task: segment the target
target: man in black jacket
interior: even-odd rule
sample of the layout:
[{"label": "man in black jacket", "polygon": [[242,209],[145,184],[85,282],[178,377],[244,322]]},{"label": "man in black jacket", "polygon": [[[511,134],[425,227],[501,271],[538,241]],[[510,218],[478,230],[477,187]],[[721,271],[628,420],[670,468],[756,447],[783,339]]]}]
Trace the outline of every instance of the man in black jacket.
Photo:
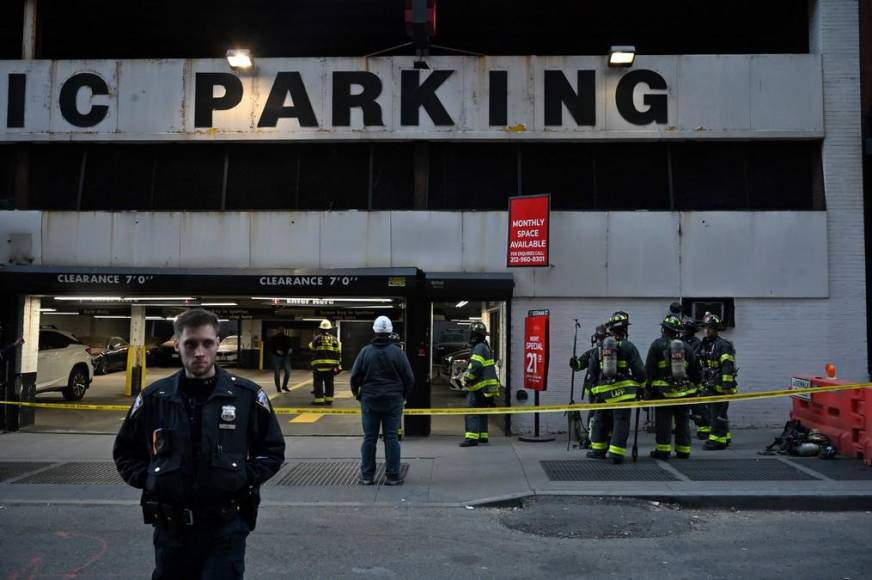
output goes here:
[{"label": "man in black jacket", "polygon": [[400,468],[400,446],[398,435],[404,404],[414,384],[414,376],[408,358],[391,337],[393,330],[391,321],[386,316],[379,316],[372,325],[375,336],[371,342],[360,351],[352,367],[350,382],[352,393],[361,403],[362,420],[364,439],[361,448],[361,468],[359,480],[360,485],[373,485],[376,467],[376,445],[380,428],[383,430],[386,462],[386,485],[401,485],[403,481]]},{"label": "man in black jacket", "polygon": [[234,579],[243,577],[246,538],[254,527],[259,499],[259,486],[277,472],[284,459],[285,442],[267,396],[256,384],[228,373],[215,365],[218,343],[219,319],[212,313],[199,308],[181,314],[174,323],[178,351],[184,368],[173,376],[154,382],[139,395],[130,409],[116,438],[113,453],[117,470],[128,484],[143,491],[141,502],[146,523],[153,524],[156,567],[152,577],[156,579]]}]

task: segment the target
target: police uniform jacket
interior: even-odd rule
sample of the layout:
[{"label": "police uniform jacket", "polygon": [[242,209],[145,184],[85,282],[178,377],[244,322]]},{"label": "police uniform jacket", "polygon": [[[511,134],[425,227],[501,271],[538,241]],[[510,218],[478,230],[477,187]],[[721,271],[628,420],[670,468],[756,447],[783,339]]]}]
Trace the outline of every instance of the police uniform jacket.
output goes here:
[{"label": "police uniform jacket", "polygon": [[599,402],[617,402],[636,399],[640,389],[644,387],[646,376],[645,367],[638,350],[633,343],[626,339],[617,342],[617,375],[612,378],[605,377],[602,372],[602,348],[594,349],[590,362],[590,391],[595,400]]},{"label": "police uniform jacket", "polygon": [[671,351],[670,344],[674,338],[662,337],[653,342],[649,349],[646,361],[646,368],[649,392],[653,398],[679,398],[689,396],[696,393],[701,378],[699,369],[694,352],[686,342],[682,341],[686,379],[678,380],[672,376]]},{"label": "police uniform jacket", "polygon": [[709,391],[719,394],[728,394],[735,393],[737,389],[736,378],[736,362],[734,345],[729,341],[719,336],[712,339],[704,338],[699,345],[697,352],[702,369],[704,387]]},{"label": "police uniform jacket", "polygon": [[[283,437],[267,396],[255,383],[232,375],[218,366],[214,391],[202,408],[202,430],[199,456],[195,457],[190,432],[190,420],[179,392],[179,380],[184,370],[152,384],[139,395],[127,415],[115,441],[113,455],[119,473],[129,485],[143,490],[143,495],[161,502],[186,507],[210,506],[237,498],[251,486],[257,487],[275,474],[282,465],[285,446]],[[155,448],[155,432],[158,428],[170,432],[169,450],[161,452]]]}]

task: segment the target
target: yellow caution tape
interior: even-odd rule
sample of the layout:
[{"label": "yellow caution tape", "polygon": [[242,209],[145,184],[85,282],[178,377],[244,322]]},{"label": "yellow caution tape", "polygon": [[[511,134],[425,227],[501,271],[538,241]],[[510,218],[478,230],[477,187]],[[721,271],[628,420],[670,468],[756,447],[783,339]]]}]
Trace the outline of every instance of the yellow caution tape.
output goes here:
[{"label": "yellow caution tape", "polygon": [[[493,407],[473,408],[407,408],[403,410],[404,415],[444,415],[548,413],[574,411],[627,409],[650,407],[705,404],[762,399],[872,388],[872,382],[851,384],[766,391],[699,397],[687,397],[675,399],[665,399],[630,401],[615,403],[584,403],[537,406]],[[97,411],[120,411],[125,412],[129,409],[129,405],[106,405],[71,403],[41,403],[6,401],[0,401],[0,405],[9,405],[30,408]],[[360,408],[341,408],[308,406],[306,407],[274,407],[275,414],[282,415],[314,414],[327,415],[360,415]]]}]

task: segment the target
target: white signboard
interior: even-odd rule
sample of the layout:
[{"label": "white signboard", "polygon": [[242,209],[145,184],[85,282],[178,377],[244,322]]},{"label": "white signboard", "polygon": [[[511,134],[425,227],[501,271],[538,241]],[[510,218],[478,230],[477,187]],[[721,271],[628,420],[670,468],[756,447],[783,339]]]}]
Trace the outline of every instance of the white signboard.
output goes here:
[{"label": "white signboard", "polygon": [[821,67],[818,55],[742,55],[734,56],[639,56],[632,68],[607,68],[604,57],[428,57],[428,69],[415,69],[411,58],[258,59],[254,72],[233,71],[225,60],[37,61],[0,61],[0,141],[77,140],[181,140],[464,139],[520,139],[813,138],[823,137]]}]

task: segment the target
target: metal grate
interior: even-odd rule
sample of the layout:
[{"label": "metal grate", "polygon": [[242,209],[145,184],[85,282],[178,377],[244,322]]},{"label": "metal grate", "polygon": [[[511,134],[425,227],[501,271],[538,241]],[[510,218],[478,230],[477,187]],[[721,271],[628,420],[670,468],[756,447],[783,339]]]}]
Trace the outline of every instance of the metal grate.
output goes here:
[{"label": "metal grate", "polygon": [[70,462],[60,464],[51,468],[15,481],[14,484],[64,484],[87,485],[111,485],[124,483],[112,462]]},{"label": "metal grate", "polygon": [[[295,465],[275,482],[275,485],[286,486],[356,486],[358,481],[360,463],[356,461],[344,461],[340,462],[302,462]],[[375,484],[383,484],[385,479],[385,463],[377,463],[374,480]],[[408,464],[402,463],[401,468],[401,477],[405,478],[409,468]]]},{"label": "metal grate", "polygon": [[790,457],[789,461],[794,462],[806,468],[819,473],[833,480],[840,481],[849,481],[872,480],[872,466],[865,465],[862,460],[856,459],[842,459],[822,460],[814,457],[806,458]]},{"label": "metal grate", "polygon": [[725,459],[721,460],[696,460],[671,462],[674,468],[685,475],[692,481],[789,481],[818,480],[812,476],[776,459]]},{"label": "metal grate", "polygon": [[51,462],[0,462],[0,482],[19,477],[26,474],[51,465]]},{"label": "metal grate", "polygon": [[629,457],[623,465],[615,465],[610,462],[598,460],[549,460],[539,461],[550,481],[674,481],[678,480],[673,474],[659,467],[654,461],[643,461],[634,464]]}]

